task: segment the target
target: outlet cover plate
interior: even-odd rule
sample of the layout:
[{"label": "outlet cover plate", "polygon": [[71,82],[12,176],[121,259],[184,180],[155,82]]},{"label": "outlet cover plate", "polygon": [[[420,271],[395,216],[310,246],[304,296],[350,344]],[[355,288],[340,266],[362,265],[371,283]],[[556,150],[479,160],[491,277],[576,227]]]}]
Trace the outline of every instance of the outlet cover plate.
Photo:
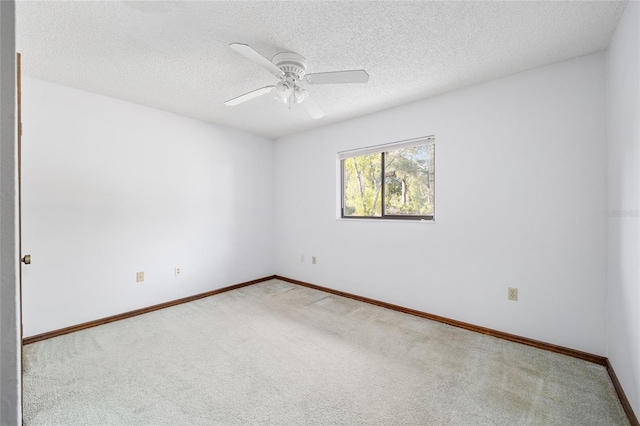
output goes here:
[{"label": "outlet cover plate", "polygon": [[518,299],[518,289],[516,288],[508,287],[508,300],[517,301]]}]

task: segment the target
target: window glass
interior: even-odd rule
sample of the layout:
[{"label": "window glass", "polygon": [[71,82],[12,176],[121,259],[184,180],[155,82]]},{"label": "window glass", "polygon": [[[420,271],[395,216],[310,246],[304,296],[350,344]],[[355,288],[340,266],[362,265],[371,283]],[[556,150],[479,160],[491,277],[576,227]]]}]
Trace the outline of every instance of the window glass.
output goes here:
[{"label": "window glass", "polygon": [[382,153],[358,156],[343,160],[344,198],[344,205],[343,216],[369,217],[380,217],[382,210],[382,189],[381,180],[382,172],[381,163]]},{"label": "window glass", "polygon": [[375,147],[371,147],[339,154],[342,173],[342,218],[399,219],[433,220],[435,208],[435,147],[432,137]]},{"label": "window glass", "polygon": [[385,158],[384,164],[385,168],[385,215],[405,215],[432,216],[434,212],[434,145],[430,144],[384,152]]}]

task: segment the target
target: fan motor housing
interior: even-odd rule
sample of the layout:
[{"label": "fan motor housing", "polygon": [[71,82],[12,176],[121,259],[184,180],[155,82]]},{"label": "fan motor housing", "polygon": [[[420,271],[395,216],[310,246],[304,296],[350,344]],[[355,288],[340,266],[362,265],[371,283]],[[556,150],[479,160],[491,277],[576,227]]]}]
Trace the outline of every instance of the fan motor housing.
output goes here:
[{"label": "fan motor housing", "polygon": [[297,80],[301,80],[304,76],[306,72],[306,67],[305,58],[297,53],[289,52],[277,53],[273,58],[272,62],[286,74],[284,75],[291,75],[295,76]]}]

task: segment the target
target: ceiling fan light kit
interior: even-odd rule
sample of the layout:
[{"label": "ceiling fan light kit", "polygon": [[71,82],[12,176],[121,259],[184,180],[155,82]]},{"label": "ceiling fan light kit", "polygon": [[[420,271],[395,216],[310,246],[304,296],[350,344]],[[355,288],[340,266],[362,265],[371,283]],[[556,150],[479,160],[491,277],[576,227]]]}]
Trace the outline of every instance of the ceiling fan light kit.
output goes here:
[{"label": "ceiling fan light kit", "polygon": [[284,104],[287,104],[290,97],[293,91],[292,86],[286,81],[281,81],[276,85],[274,98]]},{"label": "ceiling fan light kit", "polygon": [[306,90],[299,86],[297,86],[294,91],[294,99],[296,103],[301,103],[307,98],[308,94],[307,90]]},{"label": "ceiling fan light kit", "polygon": [[228,106],[235,106],[268,93],[274,92],[275,99],[291,108],[292,103],[301,104],[310,116],[315,119],[322,118],[325,114],[310,96],[305,87],[309,84],[326,84],[365,83],[369,81],[369,75],[363,70],[354,70],[307,74],[305,58],[297,53],[289,52],[278,53],[270,61],[248,45],[239,43],[233,43],[229,46],[250,60],[266,69],[280,80],[275,86],[268,86],[246,93],[223,103]]}]

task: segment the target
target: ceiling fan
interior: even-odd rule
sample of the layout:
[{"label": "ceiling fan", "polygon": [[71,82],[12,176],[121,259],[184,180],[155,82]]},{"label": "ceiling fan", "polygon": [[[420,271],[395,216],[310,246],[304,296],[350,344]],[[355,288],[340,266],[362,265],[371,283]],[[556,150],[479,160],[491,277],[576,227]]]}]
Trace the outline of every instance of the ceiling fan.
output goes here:
[{"label": "ceiling fan", "polygon": [[271,61],[246,44],[232,43],[230,47],[250,60],[266,69],[280,80],[277,84],[260,88],[226,101],[224,104],[228,106],[234,106],[269,93],[275,93],[275,98],[291,108],[292,103],[298,103],[307,111],[312,118],[318,119],[326,115],[315,101],[309,96],[306,88],[307,84],[330,84],[353,83],[367,83],[370,77],[365,70],[353,70],[306,74],[306,59],[297,53],[285,52],[276,54]]}]

